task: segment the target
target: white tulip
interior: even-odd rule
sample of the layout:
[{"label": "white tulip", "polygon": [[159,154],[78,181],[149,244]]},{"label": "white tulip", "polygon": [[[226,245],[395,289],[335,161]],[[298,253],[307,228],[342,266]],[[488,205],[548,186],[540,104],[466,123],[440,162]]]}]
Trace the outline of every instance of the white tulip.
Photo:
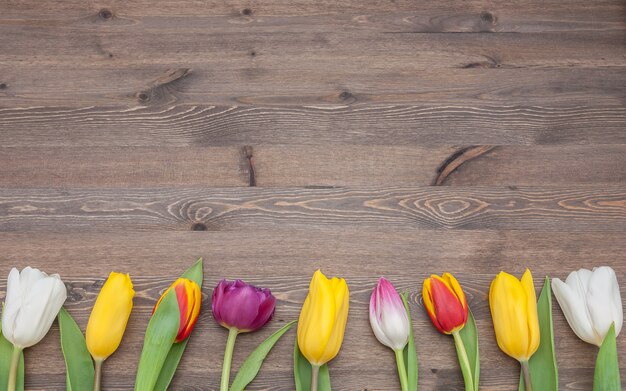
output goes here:
[{"label": "white tulip", "polygon": [[36,344],[46,335],[67,297],[66,287],[57,274],[49,276],[37,269],[26,267],[20,272],[14,267],[9,274],[7,282],[7,290],[2,317],[2,333],[4,337],[20,350]]},{"label": "white tulip", "polygon": [[591,271],[586,269],[571,272],[567,278],[565,283],[556,277],[552,281],[552,289],[559,304],[570,326],[577,336],[584,341],[597,346],[601,345],[611,325],[615,324],[615,334],[618,335],[621,330],[623,322],[623,310],[617,278],[613,269],[606,266],[595,268]]}]

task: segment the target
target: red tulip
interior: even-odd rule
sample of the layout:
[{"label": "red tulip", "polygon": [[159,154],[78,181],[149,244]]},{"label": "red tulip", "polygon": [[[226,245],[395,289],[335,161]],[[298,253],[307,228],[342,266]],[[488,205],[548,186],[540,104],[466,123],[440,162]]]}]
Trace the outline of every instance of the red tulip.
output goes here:
[{"label": "red tulip", "polygon": [[184,278],[179,278],[165,291],[153,309],[154,312],[170,289],[174,289],[178,303],[180,315],[180,324],[178,333],[175,340],[176,343],[183,341],[188,337],[193,329],[198,318],[201,306],[201,290],[197,283],[191,280]]},{"label": "red tulip", "polygon": [[451,334],[463,328],[468,318],[468,307],[465,295],[456,279],[449,273],[444,273],[441,277],[434,275],[424,281],[423,290],[423,299],[426,309],[431,320],[435,327],[441,332],[445,334]]}]

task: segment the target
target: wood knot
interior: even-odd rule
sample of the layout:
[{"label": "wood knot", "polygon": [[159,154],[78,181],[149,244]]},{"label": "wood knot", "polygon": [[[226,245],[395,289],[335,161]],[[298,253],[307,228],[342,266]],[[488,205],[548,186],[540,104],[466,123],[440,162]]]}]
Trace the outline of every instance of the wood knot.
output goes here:
[{"label": "wood knot", "polygon": [[257,51],[251,50],[249,53],[249,54],[251,57],[255,57],[257,53],[255,52]]},{"label": "wood knot", "polygon": [[248,145],[243,147],[243,152],[244,158],[247,164],[249,187],[256,187],[256,175],[255,168],[253,160],[253,147]]},{"label": "wood knot", "polygon": [[353,96],[349,91],[344,91],[340,93],[339,96],[340,99],[346,101],[344,100],[348,100],[354,97]]},{"label": "wood knot", "polygon": [[241,11],[242,15],[249,16],[252,14],[252,10],[249,8],[245,8]]},{"label": "wood knot", "polygon": [[112,18],[113,17],[113,13],[108,9],[104,8],[106,9],[101,9],[98,14],[100,18],[104,20],[108,20]]},{"label": "wood knot", "polygon": [[495,18],[492,13],[485,11],[481,13],[480,16],[481,21],[482,21],[486,23],[493,24],[495,19]]},{"label": "wood knot", "polygon": [[142,92],[138,94],[137,95],[137,99],[142,103],[146,103],[150,101],[150,97],[147,93],[143,92]]},{"label": "wood knot", "polygon": [[194,231],[207,231],[208,228],[207,228],[206,224],[200,222],[196,222],[191,226],[191,230]]},{"label": "wood knot", "polygon": [[0,83],[0,90],[8,89],[7,88],[7,84],[5,83]]}]

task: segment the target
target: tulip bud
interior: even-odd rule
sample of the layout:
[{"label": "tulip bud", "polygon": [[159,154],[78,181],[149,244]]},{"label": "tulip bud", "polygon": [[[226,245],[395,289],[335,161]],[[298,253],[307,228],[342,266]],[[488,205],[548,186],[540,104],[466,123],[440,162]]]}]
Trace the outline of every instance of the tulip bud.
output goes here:
[{"label": "tulip bud", "polygon": [[497,342],[502,351],[521,362],[525,362],[538,350],[540,339],[540,334],[537,307],[537,300],[531,272],[527,269],[521,280],[505,272],[500,272],[493,281],[490,288],[489,297],[490,306]]},{"label": "tulip bud", "polygon": [[424,281],[423,288],[423,300],[428,314],[433,324],[441,333],[448,334],[452,334],[462,329],[466,324],[468,317],[468,307],[465,295],[458,282],[451,273],[444,273],[441,277],[434,275]]},{"label": "tulip bud", "polygon": [[7,288],[2,317],[2,334],[13,346],[7,382],[4,389],[10,391],[16,391],[18,366],[22,350],[38,343],[46,335],[67,297],[66,287],[57,274],[49,276],[37,269],[26,267],[20,273],[15,267],[10,271],[7,282]]},{"label": "tulip bud", "polygon": [[212,300],[212,312],[215,319],[222,326],[229,329],[234,328],[241,332],[250,332],[259,329],[272,319],[275,308],[276,300],[269,289],[262,289],[246,283],[241,280],[230,281],[222,280],[213,291]]},{"label": "tulip bud", "polygon": [[201,290],[197,283],[186,278],[178,278],[162,295],[154,307],[153,314],[165,296],[170,290],[174,289],[178,304],[180,315],[179,329],[175,340],[176,344],[186,339],[192,331],[198,319],[202,301]]},{"label": "tulip bud", "polygon": [[26,267],[20,273],[15,267],[10,271],[7,282],[7,289],[2,318],[2,335],[18,349],[23,349],[36,344],[46,335],[67,297],[66,288],[58,274],[49,275],[37,269]]},{"label": "tulip bud", "polygon": [[556,298],[571,328],[579,338],[588,343],[601,346],[611,325],[615,325],[616,337],[621,330],[623,323],[623,308],[616,274],[612,268],[604,266],[596,268],[592,271],[585,269],[571,272],[567,278],[565,283],[556,277],[552,281],[552,288]]},{"label": "tulip bud", "polygon": [[395,351],[403,349],[406,345],[408,341],[410,330],[410,322],[405,308],[401,298],[397,291],[390,281],[381,277],[371,295],[369,310],[369,318],[371,327],[375,335],[379,342]]},{"label": "tulip bud", "polygon": [[298,345],[301,352],[312,365],[321,366],[334,358],[339,352],[343,338],[348,315],[349,301],[349,291],[345,280],[334,277],[330,280],[318,269],[311,280],[309,291],[302,308],[298,322],[297,337]]},{"label": "tulip bud", "polygon": [[86,341],[87,347],[94,360],[101,361],[107,358],[116,351],[120,344],[133,306],[133,298],[135,294],[130,276],[126,274],[111,272],[107,280],[102,287],[92,310],[88,323],[86,331]]}]

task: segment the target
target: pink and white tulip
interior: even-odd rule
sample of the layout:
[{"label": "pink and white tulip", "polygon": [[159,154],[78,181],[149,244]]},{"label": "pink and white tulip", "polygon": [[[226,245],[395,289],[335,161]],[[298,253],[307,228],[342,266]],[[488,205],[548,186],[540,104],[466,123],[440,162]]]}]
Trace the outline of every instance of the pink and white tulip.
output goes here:
[{"label": "pink and white tulip", "polygon": [[375,335],[379,342],[395,351],[402,350],[406,345],[408,341],[410,332],[410,322],[402,300],[397,291],[390,281],[381,277],[371,295],[369,311],[369,316],[371,327]]}]

